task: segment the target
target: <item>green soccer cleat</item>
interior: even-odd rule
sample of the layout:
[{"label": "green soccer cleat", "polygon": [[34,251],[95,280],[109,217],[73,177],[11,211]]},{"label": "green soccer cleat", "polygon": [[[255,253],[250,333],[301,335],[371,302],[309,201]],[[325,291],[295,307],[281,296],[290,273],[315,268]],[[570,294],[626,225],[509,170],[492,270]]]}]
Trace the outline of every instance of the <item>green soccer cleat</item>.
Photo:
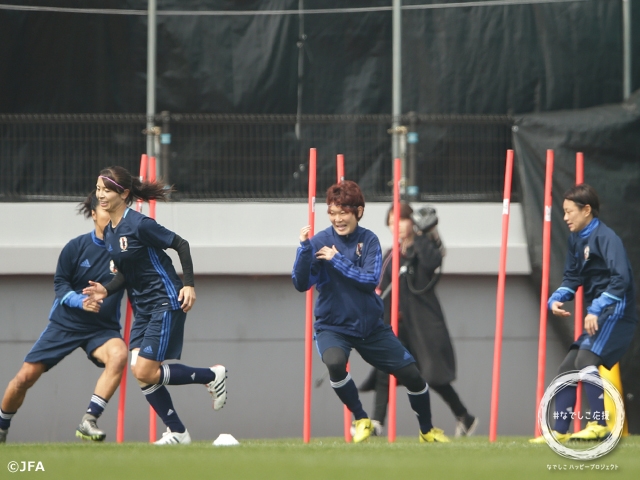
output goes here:
[{"label": "green soccer cleat", "polygon": [[443,430],[433,427],[429,432],[425,433],[420,432],[419,439],[420,443],[447,443],[451,440],[445,435]]},{"label": "green soccer cleat", "polygon": [[570,436],[569,440],[574,441],[598,441],[606,439],[611,433],[609,427],[600,425],[595,421],[593,422],[588,422],[586,428],[580,431],[575,433]]},{"label": "green soccer cleat", "polygon": [[95,442],[103,441],[106,437],[106,433],[98,428],[96,422],[96,418],[91,416],[85,416],[76,431],[76,437],[86,440],[97,441]]},{"label": "green soccer cleat", "polygon": [[6,443],[7,433],[8,435],[8,429],[0,429],[0,444],[2,443]]},{"label": "green soccer cleat", "polygon": [[373,432],[374,428],[370,419],[368,418],[363,418],[355,421],[355,433],[353,436],[353,443],[358,443],[362,442],[366,440],[370,437]]},{"label": "green soccer cleat", "polygon": [[[567,442],[572,435],[569,433],[561,433],[551,429],[551,433],[558,442],[563,443]],[[544,436],[540,435],[541,436],[531,439],[529,439],[529,443],[534,444],[546,444],[547,442]]]}]

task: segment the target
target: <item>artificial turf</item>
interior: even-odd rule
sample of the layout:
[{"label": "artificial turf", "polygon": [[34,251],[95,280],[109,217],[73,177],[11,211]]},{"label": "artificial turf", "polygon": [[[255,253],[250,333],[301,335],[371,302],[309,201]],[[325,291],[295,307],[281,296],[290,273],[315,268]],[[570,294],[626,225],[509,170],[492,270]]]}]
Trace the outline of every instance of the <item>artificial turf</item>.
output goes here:
[{"label": "artificial turf", "polygon": [[[142,443],[33,443],[0,445],[0,478],[34,477],[50,479],[155,479],[258,479],[262,480],[279,479],[367,480],[372,479],[508,479],[567,478],[636,479],[640,477],[640,437],[624,437],[613,451],[597,460],[584,462],[567,459],[556,454],[546,445],[530,445],[525,437],[503,437],[490,444],[486,436],[457,439],[448,444],[419,444],[417,438],[400,437],[391,445],[384,438],[373,438],[360,445],[347,444],[340,438],[315,438],[307,445],[298,439],[240,440],[240,446],[216,447],[209,442],[196,442],[187,446],[158,446]],[[9,473],[9,462],[17,462],[18,468],[28,471]]]}]

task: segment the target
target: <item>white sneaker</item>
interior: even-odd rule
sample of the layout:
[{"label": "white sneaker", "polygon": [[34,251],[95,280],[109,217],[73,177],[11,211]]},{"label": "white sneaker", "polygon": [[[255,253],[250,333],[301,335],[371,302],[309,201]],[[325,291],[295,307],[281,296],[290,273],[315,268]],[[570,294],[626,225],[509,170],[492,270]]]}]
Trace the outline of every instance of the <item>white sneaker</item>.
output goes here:
[{"label": "white sneaker", "polygon": [[464,416],[457,419],[457,423],[455,433],[455,437],[458,438],[465,436],[471,436],[475,431],[478,425],[478,418],[468,414]]},{"label": "white sneaker", "polygon": [[183,433],[172,432],[168,427],[167,431],[163,433],[162,438],[154,443],[155,445],[159,445],[182,444],[187,445],[191,443],[191,438],[187,430]]},{"label": "white sneaker", "polygon": [[207,389],[213,398],[213,410],[220,410],[225,405],[227,397],[226,383],[227,373],[226,368],[221,365],[216,365],[209,368],[215,375],[215,379],[206,385]]}]

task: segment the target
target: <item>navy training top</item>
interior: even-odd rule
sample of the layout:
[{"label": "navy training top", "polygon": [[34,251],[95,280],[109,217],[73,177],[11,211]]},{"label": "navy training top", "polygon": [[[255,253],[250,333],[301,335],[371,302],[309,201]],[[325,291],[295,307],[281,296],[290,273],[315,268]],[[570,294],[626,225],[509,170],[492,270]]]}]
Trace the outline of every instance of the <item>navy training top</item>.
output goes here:
[{"label": "navy training top", "polygon": [[77,331],[120,330],[120,304],[123,292],[105,298],[98,313],[89,312],[82,309],[82,300],[87,297],[80,292],[88,285],[89,280],[97,281],[101,283],[108,283],[117,274],[103,241],[95,236],[95,231],[76,237],[67,243],[60,254],[54,279],[55,300],[49,315],[50,321],[69,331]]},{"label": "navy training top", "polygon": [[171,259],[164,251],[172,245],[175,233],[158,224],[155,220],[127,207],[119,224],[114,228],[110,222],[105,229],[105,242],[118,270],[124,275],[126,283],[133,298],[135,312],[144,314],[169,310],[180,310],[178,296],[183,284],[176,272]]},{"label": "navy training top", "polygon": [[553,294],[548,301],[549,309],[554,301],[567,301],[573,298],[578,287],[582,285],[584,289],[584,297],[588,312],[597,316],[609,305],[624,301],[626,309],[632,318],[636,317],[635,310],[635,290],[632,269],[621,240],[615,232],[595,217],[583,230],[570,234],[563,281],[560,287]]},{"label": "navy training top", "polygon": [[[333,227],[329,227],[302,243],[298,249],[292,273],[292,281],[297,290],[303,292],[315,285],[319,294],[317,298],[314,312],[316,319],[314,326],[317,332],[324,329],[361,338],[365,338],[378,329],[385,328],[383,321],[383,302],[375,291],[381,274],[382,254],[378,238],[373,232],[357,225],[355,232],[345,236],[338,235]],[[338,251],[330,261],[316,259],[314,254],[324,246],[335,246]]]}]

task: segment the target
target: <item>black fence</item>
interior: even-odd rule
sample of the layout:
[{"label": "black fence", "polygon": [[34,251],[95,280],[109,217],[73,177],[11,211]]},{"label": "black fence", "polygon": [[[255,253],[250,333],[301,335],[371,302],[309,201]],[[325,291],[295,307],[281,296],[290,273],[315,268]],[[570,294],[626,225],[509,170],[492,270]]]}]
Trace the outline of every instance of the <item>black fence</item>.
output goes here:
[{"label": "black fence", "polygon": [[[307,193],[309,148],[316,148],[318,153],[318,192],[322,192],[336,180],[336,154],[345,154],[345,178],[359,182],[368,201],[390,201],[392,194],[391,115],[345,116],[167,114],[156,115],[154,135],[160,175],[176,189],[174,200],[203,200],[306,201]],[[0,115],[0,201],[78,200],[93,187],[98,170],[110,165],[121,165],[137,174],[141,155],[146,149],[146,115],[93,115]],[[501,201],[506,150],[511,147],[511,118],[506,116],[444,116],[406,115],[399,120],[408,133],[399,137],[407,143],[405,163],[414,199],[426,201]]]}]

